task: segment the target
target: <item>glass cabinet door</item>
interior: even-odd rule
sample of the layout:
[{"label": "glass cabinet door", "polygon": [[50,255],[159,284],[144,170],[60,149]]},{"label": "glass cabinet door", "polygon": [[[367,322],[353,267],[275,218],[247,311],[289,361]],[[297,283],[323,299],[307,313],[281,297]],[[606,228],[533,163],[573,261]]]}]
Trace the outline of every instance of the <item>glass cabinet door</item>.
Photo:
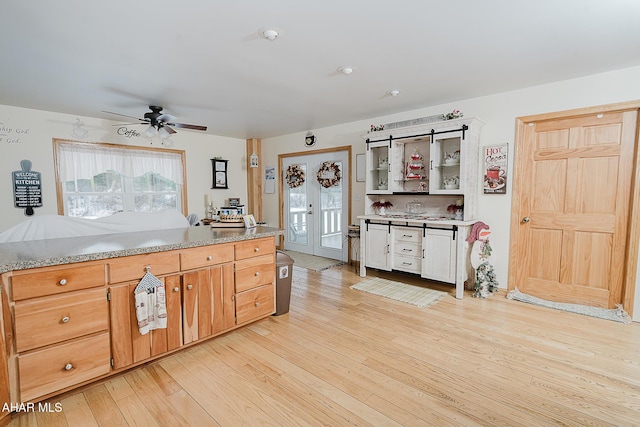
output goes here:
[{"label": "glass cabinet door", "polygon": [[435,135],[431,148],[430,173],[430,194],[463,194],[464,190],[464,165],[464,151],[461,146],[462,140],[462,132],[455,132]]},{"label": "glass cabinet door", "polygon": [[392,152],[389,148],[389,141],[382,141],[380,142],[369,143],[367,154],[367,172],[368,176],[366,178],[367,194],[389,194],[392,192],[390,178],[391,177],[390,166],[392,162],[391,156]]}]

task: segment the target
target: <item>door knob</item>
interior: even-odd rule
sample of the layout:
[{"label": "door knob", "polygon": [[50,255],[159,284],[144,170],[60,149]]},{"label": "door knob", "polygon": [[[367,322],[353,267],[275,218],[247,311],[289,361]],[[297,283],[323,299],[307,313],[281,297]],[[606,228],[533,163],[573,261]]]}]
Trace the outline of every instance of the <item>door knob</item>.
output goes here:
[{"label": "door knob", "polygon": [[313,213],[310,209],[307,213],[308,215],[312,215]]},{"label": "door knob", "polygon": [[522,219],[522,223],[528,223],[530,220],[530,218],[528,217],[523,217]]}]

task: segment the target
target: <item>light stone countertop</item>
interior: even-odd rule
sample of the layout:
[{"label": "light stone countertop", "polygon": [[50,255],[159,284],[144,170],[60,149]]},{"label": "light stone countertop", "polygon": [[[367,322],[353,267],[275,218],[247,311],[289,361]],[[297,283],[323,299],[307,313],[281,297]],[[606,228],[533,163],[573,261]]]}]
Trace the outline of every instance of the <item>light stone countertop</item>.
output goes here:
[{"label": "light stone countertop", "polygon": [[207,226],[135,232],[52,239],[4,243],[0,244],[0,273],[25,269],[113,258],[225,243],[282,235],[283,231],[277,228],[259,226],[253,229],[237,228],[222,228],[213,229]]},{"label": "light stone countertop", "polygon": [[[378,215],[374,214],[357,216],[358,219],[368,219],[374,221],[401,223],[422,224],[428,224],[434,226],[440,225],[441,226],[457,226],[462,227],[466,226],[469,227],[479,221],[477,220],[473,220],[467,221],[451,219],[429,219],[437,216],[402,214],[392,214],[386,215]],[[402,224],[395,224],[400,225]]]}]

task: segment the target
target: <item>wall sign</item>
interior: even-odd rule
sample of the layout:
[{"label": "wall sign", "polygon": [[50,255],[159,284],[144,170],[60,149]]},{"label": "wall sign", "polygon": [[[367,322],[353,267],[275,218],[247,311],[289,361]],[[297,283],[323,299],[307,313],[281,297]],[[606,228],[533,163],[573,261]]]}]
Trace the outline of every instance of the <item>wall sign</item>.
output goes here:
[{"label": "wall sign", "polygon": [[507,180],[507,171],[508,159],[507,154],[508,144],[501,144],[503,145],[485,146],[484,149],[484,165],[485,165],[483,186],[485,194],[506,194]]},{"label": "wall sign", "polygon": [[41,173],[31,170],[32,164],[30,160],[22,160],[20,163],[22,170],[12,172],[14,195],[14,204],[16,208],[24,208],[26,217],[34,214],[33,208],[42,206]]}]

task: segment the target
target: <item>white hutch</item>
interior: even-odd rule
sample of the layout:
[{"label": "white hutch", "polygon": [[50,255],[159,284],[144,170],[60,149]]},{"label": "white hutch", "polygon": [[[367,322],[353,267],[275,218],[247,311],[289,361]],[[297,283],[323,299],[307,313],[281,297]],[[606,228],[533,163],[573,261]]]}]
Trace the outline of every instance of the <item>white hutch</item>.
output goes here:
[{"label": "white hutch", "polygon": [[[360,216],[360,276],[366,276],[366,268],[412,273],[427,279],[456,284],[456,298],[463,298],[464,282],[469,278],[468,245],[465,240],[476,220],[477,200],[482,187],[479,153],[479,132],[483,123],[478,118],[462,118],[372,132],[362,136],[366,141],[366,176],[365,215]],[[463,204],[462,212],[447,211],[447,206]],[[391,207],[380,209],[374,207],[374,202],[391,203]]]}]

